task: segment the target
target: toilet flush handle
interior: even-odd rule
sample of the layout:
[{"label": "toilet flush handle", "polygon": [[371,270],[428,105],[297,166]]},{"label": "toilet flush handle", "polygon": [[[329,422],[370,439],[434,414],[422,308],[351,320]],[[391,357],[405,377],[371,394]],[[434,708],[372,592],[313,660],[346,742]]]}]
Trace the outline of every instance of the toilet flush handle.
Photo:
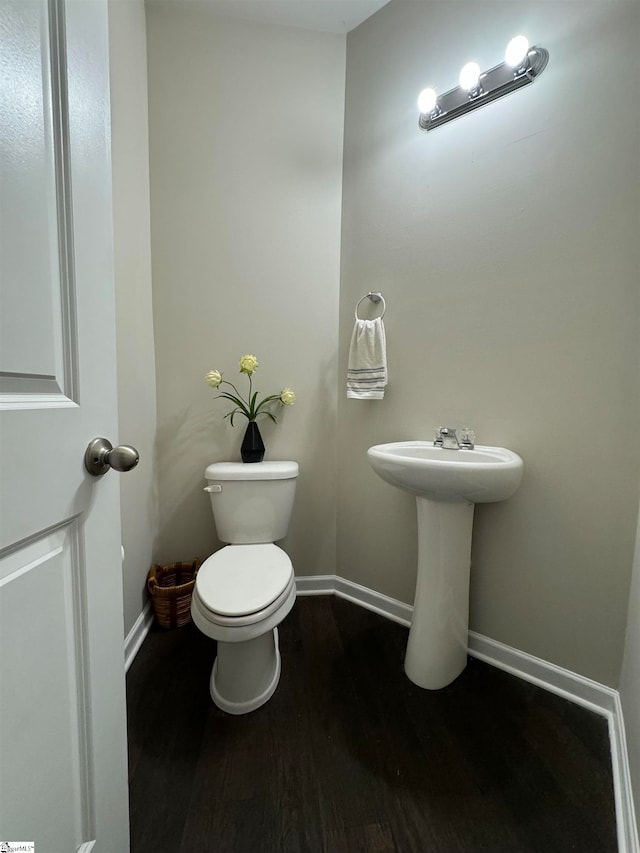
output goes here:
[{"label": "toilet flush handle", "polygon": [[222,491],[222,486],[219,484],[212,484],[214,485],[208,485],[207,487],[203,487],[205,492],[214,493],[218,493]]}]

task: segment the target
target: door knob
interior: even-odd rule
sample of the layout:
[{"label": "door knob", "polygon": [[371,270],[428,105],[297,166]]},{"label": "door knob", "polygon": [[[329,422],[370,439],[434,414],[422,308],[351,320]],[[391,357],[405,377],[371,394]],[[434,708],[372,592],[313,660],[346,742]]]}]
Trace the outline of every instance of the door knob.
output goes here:
[{"label": "door knob", "polygon": [[121,472],[129,471],[137,465],[139,460],[139,453],[134,447],[126,445],[118,446],[114,448],[108,440],[103,438],[96,438],[89,443],[85,455],[85,466],[89,473],[95,476],[101,476],[111,468]]}]

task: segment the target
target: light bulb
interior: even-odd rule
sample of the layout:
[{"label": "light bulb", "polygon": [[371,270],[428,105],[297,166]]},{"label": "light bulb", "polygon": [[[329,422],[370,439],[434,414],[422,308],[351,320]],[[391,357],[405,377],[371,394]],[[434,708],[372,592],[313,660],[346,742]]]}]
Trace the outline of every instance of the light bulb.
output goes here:
[{"label": "light bulb", "polygon": [[431,88],[427,88],[422,90],[418,98],[418,107],[421,114],[431,113],[435,108],[437,100],[437,96],[435,90]]},{"label": "light bulb", "polygon": [[529,49],[529,44],[528,40],[525,36],[519,35],[511,40],[507,46],[505,53],[505,62],[513,68],[520,68],[523,64],[527,57]]},{"label": "light bulb", "polygon": [[478,64],[474,62],[468,62],[461,70],[459,78],[459,83],[461,88],[467,91],[471,91],[477,88],[480,75],[480,69]]}]

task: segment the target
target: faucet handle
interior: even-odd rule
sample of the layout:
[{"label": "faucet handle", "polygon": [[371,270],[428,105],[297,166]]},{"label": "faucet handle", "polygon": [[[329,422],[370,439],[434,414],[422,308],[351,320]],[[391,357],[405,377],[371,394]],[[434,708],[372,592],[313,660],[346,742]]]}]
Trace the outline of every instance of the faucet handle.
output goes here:
[{"label": "faucet handle", "polygon": [[469,428],[463,428],[461,434],[461,447],[469,449],[473,449],[475,444],[475,434],[473,430]]}]

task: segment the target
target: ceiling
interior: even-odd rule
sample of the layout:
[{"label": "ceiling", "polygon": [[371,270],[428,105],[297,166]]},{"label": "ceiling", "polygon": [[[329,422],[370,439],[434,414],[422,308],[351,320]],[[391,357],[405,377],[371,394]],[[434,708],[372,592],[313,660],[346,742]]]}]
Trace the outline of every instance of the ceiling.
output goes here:
[{"label": "ceiling", "polygon": [[[386,4],[390,0],[168,0],[172,3],[183,4],[200,3],[237,18],[325,32],[344,34],[352,30]],[[167,0],[146,0],[147,4],[166,3]]]}]

